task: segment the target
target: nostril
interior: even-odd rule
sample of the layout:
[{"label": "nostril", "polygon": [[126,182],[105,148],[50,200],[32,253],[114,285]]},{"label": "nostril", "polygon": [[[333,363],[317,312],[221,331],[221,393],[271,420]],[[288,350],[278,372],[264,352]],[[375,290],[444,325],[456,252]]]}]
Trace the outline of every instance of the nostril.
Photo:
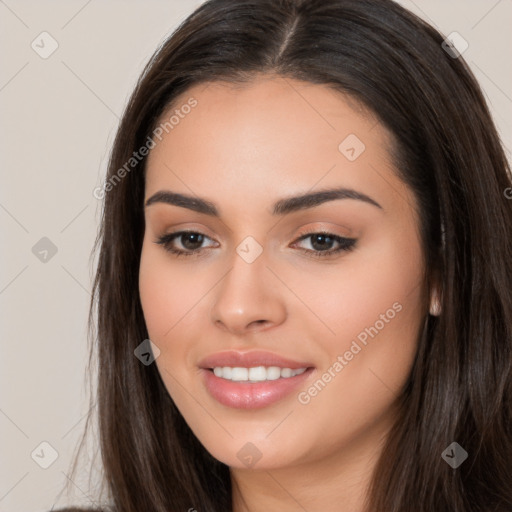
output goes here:
[{"label": "nostril", "polygon": [[253,322],[250,324],[255,324],[266,325],[267,323],[267,321],[265,320],[258,320]]}]

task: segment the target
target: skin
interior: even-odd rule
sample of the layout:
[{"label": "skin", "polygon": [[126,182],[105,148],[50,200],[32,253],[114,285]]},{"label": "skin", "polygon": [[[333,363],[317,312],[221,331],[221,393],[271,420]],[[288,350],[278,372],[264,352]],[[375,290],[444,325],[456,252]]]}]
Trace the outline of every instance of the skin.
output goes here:
[{"label": "skin", "polygon": [[[155,203],[145,208],[146,228],[140,268],[140,295],[150,339],[162,350],[155,363],[171,396],[195,435],[213,456],[231,467],[234,511],[363,511],[368,483],[385,438],[396,416],[396,400],[410,373],[427,307],[424,298],[424,266],[414,194],[397,176],[389,153],[394,140],[378,121],[354,101],[324,86],[264,75],[240,87],[218,82],[189,88],[172,106],[177,109],[193,96],[199,104],[152,148],[147,164],[145,200],[162,189],[206,198],[219,208],[221,219],[169,204]],[[238,410],[220,404],[205,390],[197,364],[203,357],[223,350],[266,350],[294,360],[311,362],[316,368],[299,391],[307,391],[350,347],[359,334],[379,320],[397,302],[402,308],[307,404],[299,403],[297,391],[264,409]],[[336,187],[350,188],[373,198],[382,208],[353,198],[331,201],[281,217],[271,215],[272,204],[280,198]],[[321,252],[310,237],[298,242],[303,231],[314,233],[322,229],[336,235],[357,238],[356,249],[320,259],[305,253],[302,249]],[[202,246],[179,238],[174,241],[175,248],[203,247],[201,256],[176,257],[154,242],[162,235],[184,229],[196,230],[206,236]],[[350,162],[337,146],[350,134],[356,134],[366,147],[357,159]],[[261,245],[262,254],[249,265],[235,249],[249,235]],[[262,455],[255,465],[249,468],[236,454],[250,441]],[[335,241],[324,250],[339,247]]]}]

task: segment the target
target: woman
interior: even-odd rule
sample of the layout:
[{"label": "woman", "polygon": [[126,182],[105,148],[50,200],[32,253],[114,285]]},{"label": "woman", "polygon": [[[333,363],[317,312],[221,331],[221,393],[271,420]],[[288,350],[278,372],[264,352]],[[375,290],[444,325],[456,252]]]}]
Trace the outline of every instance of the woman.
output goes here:
[{"label": "woman", "polygon": [[509,167],[480,89],[459,53],[436,30],[389,0],[210,0],[200,6],[156,53],[141,76],[119,127],[102,196],[105,200],[96,281],[99,370],[98,403],[101,449],[109,500],[116,511],[258,511],[269,510],[425,512],[512,511],[511,359],[512,355],[512,209]]}]

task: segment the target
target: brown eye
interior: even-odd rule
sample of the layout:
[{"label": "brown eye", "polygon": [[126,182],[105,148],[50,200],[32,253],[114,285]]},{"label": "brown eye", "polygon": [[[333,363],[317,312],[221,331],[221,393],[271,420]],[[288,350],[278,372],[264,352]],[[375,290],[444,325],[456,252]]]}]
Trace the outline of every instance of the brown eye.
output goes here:
[{"label": "brown eye", "polygon": [[[310,245],[313,249],[302,249],[314,257],[326,257],[344,251],[348,251],[354,248],[356,243],[356,239],[343,237],[327,232],[314,232],[302,234],[298,241],[310,239]],[[333,244],[337,244],[336,248],[332,248]]]},{"label": "brown eye", "polygon": [[[201,245],[203,244],[204,240],[210,238],[201,233],[192,231],[179,231],[181,232],[172,233],[164,235],[157,240],[156,243],[162,245],[169,252],[179,256],[184,256],[195,255],[201,251]],[[177,239],[180,243],[182,248],[176,248],[174,244]]]}]

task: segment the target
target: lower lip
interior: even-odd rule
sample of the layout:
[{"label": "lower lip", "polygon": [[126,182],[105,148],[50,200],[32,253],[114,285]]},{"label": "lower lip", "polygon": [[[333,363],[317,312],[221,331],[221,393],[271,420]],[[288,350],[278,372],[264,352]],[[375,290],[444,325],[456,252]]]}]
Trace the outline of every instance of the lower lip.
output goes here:
[{"label": "lower lip", "polygon": [[228,380],[215,376],[212,370],[202,369],[205,385],[212,397],[222,404],[229,407],[240,409],[256,409],[268,406],[286,397],[301,385],[310,375],[314,368],[308,368],[306,371],[299,375],[287,378],[281,378],[271,381],[256,382],[252,383],[247,381],[237,382]]}]

